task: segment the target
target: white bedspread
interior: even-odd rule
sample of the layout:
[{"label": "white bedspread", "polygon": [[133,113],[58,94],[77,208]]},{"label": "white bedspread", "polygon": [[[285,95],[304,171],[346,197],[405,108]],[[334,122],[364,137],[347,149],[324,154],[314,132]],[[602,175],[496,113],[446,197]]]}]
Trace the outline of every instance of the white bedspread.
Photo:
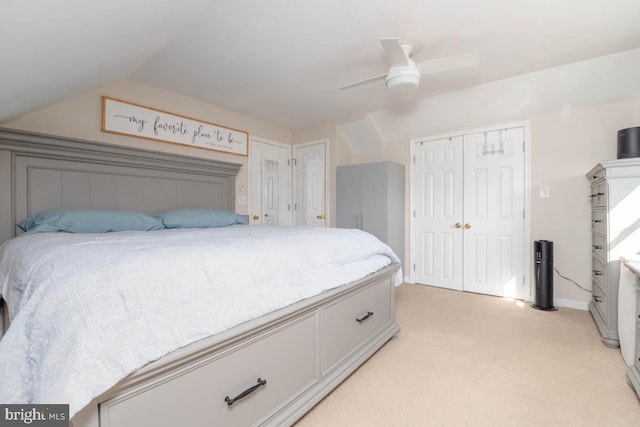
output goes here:
[{"label": "white bedspread", "polygon": [[[109,233],[105,234],[42,234],[21,236],[0,246],[0,293],[8,303],[12,324],[0,342],[0,403],[69,403],[72,415],[128,374],[178,348],[323,291],[358,279],[381,268],[398,259],[387,246],[371,235],[357,230],[322,228],[295,228],[234,226],[222,228]],[[402,275],[399,271],[395,283],[400,284]]]}]

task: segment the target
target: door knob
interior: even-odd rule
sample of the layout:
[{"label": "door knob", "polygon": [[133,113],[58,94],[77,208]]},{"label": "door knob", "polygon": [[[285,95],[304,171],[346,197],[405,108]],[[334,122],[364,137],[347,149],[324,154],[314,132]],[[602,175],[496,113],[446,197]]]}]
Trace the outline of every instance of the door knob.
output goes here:
[{"label": "door knob", "polygon": [[462,224],[458,222],[458,223],[455,224],[455,228],[459,228],[458,229],[462,227]]},{"label": "door knob", "polygon": [[324,214],[320,214],[315,217],[319,220],[321,220],[325,219],[325,215]]},{"label": "door knob", "polygon": [[259,220],[259,215],[253,215],[252,219],[255,220]]},{"label": "door knob", "polygon": [[469,229],[471,228],[471,224],[467,223],[466,223],[464,227],[466,228],[464,229]]},{"label": "door knob", "polygon": [[266,212],[264,215],[264,217],[268,217],[269,216]]}]

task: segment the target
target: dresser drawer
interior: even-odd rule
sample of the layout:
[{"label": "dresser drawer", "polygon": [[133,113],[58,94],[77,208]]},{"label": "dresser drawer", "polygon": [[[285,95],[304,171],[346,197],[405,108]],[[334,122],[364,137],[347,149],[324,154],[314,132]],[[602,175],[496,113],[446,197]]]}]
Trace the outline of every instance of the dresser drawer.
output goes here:
[{"label": "dresser drawer", "polygon": [[[317,365],[315,332],[316,328],[316,315],[310,315],[294,322],[247,345],[184,374],[129,398],[120,397],[102,403],[100,407],[101,426],[115,427],[162,426],[170,427],[181,426],[249,426],[255,424],[315,382]],[[230,405],[225,401],[226,397],[234,398],[254,386],[258,386],[254,391]],[[267,380],[264,385],[258,385],[258,379]]]},{"label": "dresser drawer", "polygon": [[635,362],[636,370],[637,368],[640,372],[640,325],[638,325],[636,329],[636,341],[635,360],[634,364]]},{"label": "dresser drawer", "polygon": [[598,167],[591,171],[591,172],[588,176],[589,179],[591,183],[594,183],[598,181],[603,179],[605,176],[605,170],[602,168]]},{"label": "dresser drawer", "polygon": [[593,280],[598,282],[603,290],[608,290],[608,274],[606,264],[599,259],[595,257],[592,260],[592,274]]},{"label": "dresser drawer", "polygon": [[592,280],[592,298],[594,305],[600,314],[603,320],[607,323],[607,298],[606,294],[601,287],[601,286],[596,280]]},{"label": "dresser drawer", "polygon": [[594,209],[592,212],[592,229],[593,231],[602,235],[605,235],[607,229],[606,225],[607,215],[606,211]]},{"label": "dresser drawer", "polygon": [[598,234],[592,234],[592,253],[594,257],[598,257],[600,260],[605,261],[607,260],[607,244],[606,239],[602,236]]},{"label": "dresser drawer", "polygon": [[391,310],[389,293],[395,291],[389,279],[385,279],[370,287],[323,309],[321,337],[322,341],[321,362],[323,374],[333,367],[375,333],[391,321]]},{"label": "dresser drawer", "polygon": [[[637,276],[636,281],[636,291],[637,289],[636,296],[636,324],[640,331],[640,276]],[[638,339],[637,340],[640,344],[640,335],[637,335]],[[640,353],[638,353],[639,358],[640,357]]]},{"label": "dresser drawer", "polygon": [[593,207],[603,207],[607,205],[607,186],[605,180],[591,186],[591,193],[590,197],[591,203]]}]

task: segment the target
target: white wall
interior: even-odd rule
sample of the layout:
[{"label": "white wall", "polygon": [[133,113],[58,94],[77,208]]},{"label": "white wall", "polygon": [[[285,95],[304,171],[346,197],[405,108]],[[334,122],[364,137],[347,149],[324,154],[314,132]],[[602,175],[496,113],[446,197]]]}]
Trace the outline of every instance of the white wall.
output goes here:
[{"label": "white wall", "polygon": [[0,124],[2,127],[68,137],[186,155],[243,164],[236,181],[236,212],[248,215],[248,205],[238,205],[238,195],[240,195],[240,186],[244,184],[245,194],[249,199],[248,157],[241,156],[204,149],[101,132],[102,102],[101,97],[105,95],[205,121],[247,131],[252,135],[289,144],[292,142],[292,132],[288,129],[272,124],[266,121],[230,111],[156,87],[130,80],[122,80],[22,116]]}]

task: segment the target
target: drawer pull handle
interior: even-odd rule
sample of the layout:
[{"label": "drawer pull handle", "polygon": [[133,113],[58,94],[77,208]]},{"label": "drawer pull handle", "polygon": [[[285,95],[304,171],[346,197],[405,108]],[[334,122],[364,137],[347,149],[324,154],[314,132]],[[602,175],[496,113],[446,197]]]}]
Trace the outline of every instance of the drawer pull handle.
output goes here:
[{"label": "drawer pull handle", "polygon": [[593,245],[593,247],[595,250],[599,250],[602,249],[602,246],[598,245]]},{"label": "drawer pull handle", "polygon": [[356,321],[359,323],[361,323],[370,317],[375,313],[368,311],[366,312],[368,313],[361,318],[356,318]]},{"label": "drawer pull handle", "polygon": [[600,196],[602,196],[606,193],[602,192],[599,192],[595,195]]},{"label": "drawer pull handle", "polygon": [[594,275],[599,276],[603,275],[603,272],[598,270],[593,270]]},{"label": "drawer pull handle", "polygon": [[602,302],[602,299],[598,296],[594,295],[593,298],[595,302]]},{"label": "drawer pull handle", "polygon": [[243,398],[257,390],[259,387],[264,386],[267,382],[266,380],[259,378],[257,380],[257,384],[251,387],[244,391],[234,398],[231,398],[228,396],[224,399],[228,406],[230,406],[237,401]]},{"label": "drawer pull handle", "polygon": [[600,223],[603,221],[601,220],[593,220],[594,223]]}]

